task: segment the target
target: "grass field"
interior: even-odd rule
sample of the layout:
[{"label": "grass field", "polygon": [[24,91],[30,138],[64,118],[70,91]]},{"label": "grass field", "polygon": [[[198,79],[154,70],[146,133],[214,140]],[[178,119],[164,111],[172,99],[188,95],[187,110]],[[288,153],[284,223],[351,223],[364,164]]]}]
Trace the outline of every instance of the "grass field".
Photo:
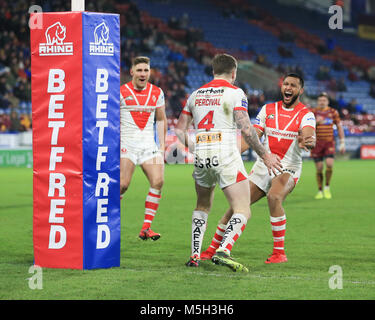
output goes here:
[{"label": "grass field", "polygon": [[[330,200],[313,200],[316,192],[314,164],[310,161],[305,162],[300,182],[285,203],[287,219],[286,248],[289,262],[278,265],[267,265],[263,263],[272,250],[272,239],[267,206],[264,199],[252,206],[252,216],[245,231],[233,249],[232,255],[251,270],[248,274],[234,272],[206,261],[197,269],[184,266],[190,253],[191,214],[195,204],[195,194],[191,176],[192,166],[166,166],[164,191],[159,210],[152,227],[163,236],[156,242],[139,240],[137,236],[143,220],[143,205],[148,186],[141,170],[137,168],[132,184],[122,203],[122,245],[121,267],[101,270],[75,270],[43,269],[43,290],[31,290],[28,285],[29,269],[33,262],[32,233],[32,169],[0,168],[0,299],[71,299],[202,300],[231,299],[235,300],[270,299],[375,299],[375,264],[374,255],[375,233],[375,161],[336,161],[331,189],[334,198]],[[222,191],[217,188],[213,208],[209,218],[203,249],[208,246],[215,230],[217,222],[227,207]],[[329,289],[329,268],[335,264],[342,268],[343,289]],[[246,163],[247,169],[251,168],[252,163]]]}]

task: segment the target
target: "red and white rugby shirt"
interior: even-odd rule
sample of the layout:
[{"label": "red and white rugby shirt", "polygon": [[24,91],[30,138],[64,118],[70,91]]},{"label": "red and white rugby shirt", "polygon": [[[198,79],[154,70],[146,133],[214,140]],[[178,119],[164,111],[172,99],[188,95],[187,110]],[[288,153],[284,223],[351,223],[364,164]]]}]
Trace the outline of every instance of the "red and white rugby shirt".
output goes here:
[{"label": "red and white rugby shirt", "polygon": [[237,145],[237,127],[232,113],[236,110],[242,110],[247,112],[248,103],[247,98],[242,89],[237,87],[222,79],[214,79],[193,92],[189,97],[182,112],[192,116],[194,120],[194,125],[196,133],[196,151],[210,150],[225,151],[223,152],[233,151],[238,152]]},{"label": "red and white rugby shirt", "polygon": [[263,132],[265,137],[265,147],[271,152],[280,156],[283,164],[291,165],[294,166],[302,164],[301,150],[298,145],[297,136],[298,138],[298,132],[307,126],[313,127],[315,130],[316,125],[315,116],[307,107],[300,103],[292,109],[286,108],[282,105],[282,101],[277,102],[264,105],[255,120],[254,126]]},{"label": "red and white rugby shirt", "polygon": [[155,117],[155,110],[165,105],[164,94],[162,89],[150,83],[142,90],[135,89],[131,81],[121,86],[120,91],[121,128],[121,135],[127,143],[144,144],[149,144],[154,142],[154,132],[153,125]]}]

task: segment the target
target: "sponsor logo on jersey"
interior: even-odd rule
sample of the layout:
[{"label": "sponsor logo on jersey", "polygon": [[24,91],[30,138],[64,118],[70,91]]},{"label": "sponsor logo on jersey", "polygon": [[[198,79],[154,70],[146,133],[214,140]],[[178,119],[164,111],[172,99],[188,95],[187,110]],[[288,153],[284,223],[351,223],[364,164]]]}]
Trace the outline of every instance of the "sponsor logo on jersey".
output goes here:
[{"label": "sponsor logo on jersey", "polygon": [[110,29],[104,21],[103,22],[96,26],[94,30],[94,42],[90,42],[89,45],[89,54],[91,55],[106,56],[113,56],[114,54],[114,47],[113,43],[108,42]]},{"label": "sponsor logo on jersey", "polygon": [[46,43],[39,43],[39,56],[50,56],[69,55],[73,55],[73,42],[64,42],[66,35],[66,26],[63,26],[60,22],[56,22],[48,27],[45,32]]},{"label": "sponsor logo on jersey", "polygon": [[212,88],[208,88],[206,89],[200,89],[197,91],[197,95],[204,94],[220,94],[224,93],[224,89],[223,88],[217,89]]},{"label": "sponsor logo on jersey", "polygon": [[222,140],[222,134],[220,133],[198,133],[196,137],[196,142],[197,144],[202,143],[212,143],[221,142]]},{"label": "sponsor logo on jersey", "polygon": [[325,118],[322,124],[326,125],[330,125],[333,124],[333,119],[327,118]]},{"label": "sponsor logo on jersey", "polygon": [[269,136],[272,136],[280,138],[289,139],[294,139],[298,137],[298,132],[289,131],[281,130],[273,128],[268,128],[266,129],[268,137]]},{"label": "sponsor logo on jersey", "polygon": [[267,119],[274,119],[275,115],[274,117],[274,114],[271,114],[267,116]]}]

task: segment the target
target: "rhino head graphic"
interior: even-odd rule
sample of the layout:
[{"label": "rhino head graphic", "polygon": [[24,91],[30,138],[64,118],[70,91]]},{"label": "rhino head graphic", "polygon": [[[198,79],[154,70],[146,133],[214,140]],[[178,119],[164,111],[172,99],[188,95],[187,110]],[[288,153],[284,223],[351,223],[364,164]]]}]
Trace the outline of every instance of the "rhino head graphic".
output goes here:
[{"label": "rhino head graphic", "polygon": [[94,35],[95,43],[96,45],[105,44],[107,43],[109,36],[109,29],[103,20],[103,22],[97,26],[96,27],[94,31]]},{"label": "rhino head graphic", "polygon": [[47,29],[45,33],[46,39],[47,44],[50,45],[56,44],[60,45],[64,43],[63,42],[66,36],[66,27],[61,24],[60,22],[55,23],[49,27]]}]

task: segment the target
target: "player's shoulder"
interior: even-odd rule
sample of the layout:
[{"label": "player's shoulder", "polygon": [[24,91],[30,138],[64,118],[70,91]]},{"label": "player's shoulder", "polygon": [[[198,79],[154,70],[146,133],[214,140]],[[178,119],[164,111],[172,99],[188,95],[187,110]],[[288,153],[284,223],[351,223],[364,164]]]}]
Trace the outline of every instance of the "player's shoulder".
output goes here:
[{"label": "player's shoulder", "polygon": [[126,83],[125,83],[120,86],[120,91],[123,91],[128,90],[129,83],[130,84],[132,83],[130,82]]},{"label": "player's shoulder", "polygon": [[301,109],[302,111],[307,112],[311,112],[311,107],[304,105],[306,104],[300,103]]},{"label": "player's shoulder", "polygon": [[150,84],[152,83],[149,84],[152,86],[152,91],[155,92],[160,93],[158,94],[162,93],[163,93],[163,92],[162,88],[154,84]]},{"label": "player's shoulder", "polygon": [[276,107],[281,107],[282,105],[282,101],[276,101],[274,102],[270,102],[266,103],[261,107],[261,111],[266,112],[264,113],[270,114],[270,113],[274,114],[275,112]]},{"label": "player's shoulder", "polygon": [[338,114],[338,111],[334,108],[330,106],[328,106],[329,110],[329,112],[335,115]]}]

